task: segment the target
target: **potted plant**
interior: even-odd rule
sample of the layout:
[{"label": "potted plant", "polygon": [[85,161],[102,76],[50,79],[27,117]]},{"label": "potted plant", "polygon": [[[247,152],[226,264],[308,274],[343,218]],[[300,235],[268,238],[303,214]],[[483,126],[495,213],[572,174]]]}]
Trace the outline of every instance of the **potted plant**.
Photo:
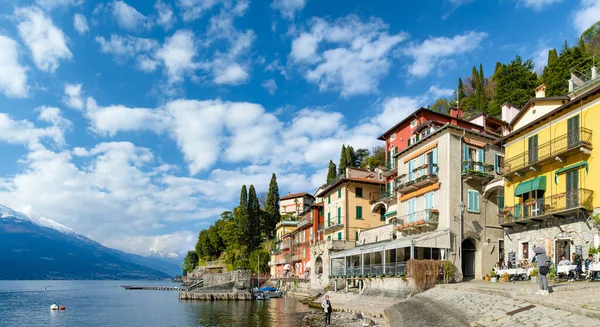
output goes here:
[{"label": "potted plant", "polygon": [[527,201],[526,200],[525,205],[533,205],[537,202],[536,201],[535,199],[532,199]]},{"label": "potted plant", "polygon": [[496,271],[492,270],[490,274],[490,278],[492,283],[496,283],[498,279],[498,273],[497,275]]},{"label": "potted plant", "polygon": [[485,281],[490,281],[490,276],[491,275],[487,274],[486,275],[484,278]]},{"label": "potted plant", "polygon": [[532,283],[537,283],[537,278],[538,272],[537,268],[535,268],[530,271],[530,278]]}]

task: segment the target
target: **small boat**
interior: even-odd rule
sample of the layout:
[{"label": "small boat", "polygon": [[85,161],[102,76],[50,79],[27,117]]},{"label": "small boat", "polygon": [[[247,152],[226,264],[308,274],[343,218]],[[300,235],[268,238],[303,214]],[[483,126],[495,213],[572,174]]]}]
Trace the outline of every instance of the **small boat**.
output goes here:
[{"label": "small boat", "polygon": [[50,306],[50,310],[59,310],[59,306],[57,304],[53,304]]},{"label": "small boat", "polygon": [[59,310],[63,311],[67,309],[66,308],[65,306],[61,306],[60,305]]},{"label": "small boat", "polygon": [[279,298],[282,296],[282,292],[278,291],[276,288],[268,286],[264,286],[266,287],[259,288],[258,290],[263,292],[266,297],[271,298]]}]

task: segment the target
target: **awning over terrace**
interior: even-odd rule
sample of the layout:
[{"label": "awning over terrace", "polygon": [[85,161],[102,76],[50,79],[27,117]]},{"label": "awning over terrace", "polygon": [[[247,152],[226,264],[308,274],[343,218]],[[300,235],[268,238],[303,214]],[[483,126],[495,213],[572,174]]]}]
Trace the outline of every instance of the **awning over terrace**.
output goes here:
[{"label": "awning over terrace", "polygon": [[522,182],[523,183],[518,184],[516,188],[515,189],[515,196],[520,196],[529,192],[537,190],[546,190],[546,176],[540,176],[530,180]]}]

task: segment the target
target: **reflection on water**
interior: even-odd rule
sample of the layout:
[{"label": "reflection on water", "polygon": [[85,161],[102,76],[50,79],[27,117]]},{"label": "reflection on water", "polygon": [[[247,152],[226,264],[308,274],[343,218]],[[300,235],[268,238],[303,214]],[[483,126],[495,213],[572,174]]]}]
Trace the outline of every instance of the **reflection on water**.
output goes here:
[{"label": "reflection on water", "polygon": [[[34,327],[93,326],[136,327],[161,327],[165,326],[182,327],[192,326],[201,327],[254,327],[295,326],[297,313],[307,311],[306,306],[291,298],[262,301],[217,302],[178,301],[178,292],[160,291],[126,291],[118,286],[123,285],[164,285],[164,282],[133,281],[0,281],[0,327],[30,326]],[[49,306],[53,303],[67,306],[67,311],[50,311]]]}]

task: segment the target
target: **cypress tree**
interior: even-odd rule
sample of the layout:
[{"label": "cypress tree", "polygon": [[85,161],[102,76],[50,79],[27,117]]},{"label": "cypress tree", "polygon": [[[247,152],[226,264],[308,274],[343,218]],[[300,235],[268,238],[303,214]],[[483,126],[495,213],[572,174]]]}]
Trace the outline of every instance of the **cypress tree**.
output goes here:
[{"label": "cypress tree", "polygon": [[241,189],[240,198],[240,207],[243,208],[247,208],[248,206],[248,198],[246,185],[243,185]]},{"label": "cypress tree", "polygon": [[354,150],[352,146],[347,146],[346,149],[346,162],[348,167],[357,167],[356,158],[356,156]]},{"label": "cypress tree", "polygon": [[345,174],[347,166],[347,160],[346,149],[345,145],[342,145],[339,164],[338,168],[339,172],[338,174],[341,175]]},{"label": "cypress tree", "polygon": [[260,206],[259,202],[254,186],[250,184],[248,199],[248,218],[247,222],[248,226],[245,228],[248,232],[247,236],[249,249],[252,250],[256,248],[260,243],[261,239],[260,216]]},{"label": "cypress tree", "polygon": [[487,112],[487,106],[488,108],[487,102],[488,102],[486,97],[485,90],[485,78],[484,76],[482,64],[480,62],[479,76],[478,80],[480,93],[477,95],[478,107],[479,111],[483,112]]},{"label": "cypress tree", "polygon": [[547,66],[549,66],[558,59],[557,49],[551,49],[550,51],[549,49],[548,57]]},{"label": "cypress tree", "polygon": [[534,90],[538,83],[538,79],[537,75],[533,70],[534,68],[531,60],[523,61],[519,55],[514,60],[509,63],[504,65],[494,75],[493,79],[497,86],[494,96],[494,108],[492,108],[494,113],[499,113],[502,104],[508,102],[518,107],[524,106],[535,94]]},{"label": "cypress tree", "polygon": [[336,165],[332,162],[334,161],[330,160],[329,165],[326,184],[327,183],[328,184],[335,180],[337,172],[336,171]]},{"label": "cypress tree", "polygon": [[270,181],[268,193],[265,208],[265,212],[262,226],[263,232],[269,237],[273,236],[275,225],[280,222],[281,218],[280,213],[280,208],[279,204],[280,200],[279,195],[278,186],[275,173],[273,173]]},{"label": "cypress tree", "polygon": [[248,212],[248,200],[247,189],[245,185],[243,185],[240,194],[240,205],[236,208],[234,212],[237,220],[238,226],[242,233],[242,240],[244,245],[248,246],[250,232],[249,226],[250,222],[250,218]]},{"label": "cypress tree", "polygon": [[457,97],[458,105],[460,106],[464,100],[465,98],[465,94],[463,84],[463,82],[461,78],[458,79]]}]

